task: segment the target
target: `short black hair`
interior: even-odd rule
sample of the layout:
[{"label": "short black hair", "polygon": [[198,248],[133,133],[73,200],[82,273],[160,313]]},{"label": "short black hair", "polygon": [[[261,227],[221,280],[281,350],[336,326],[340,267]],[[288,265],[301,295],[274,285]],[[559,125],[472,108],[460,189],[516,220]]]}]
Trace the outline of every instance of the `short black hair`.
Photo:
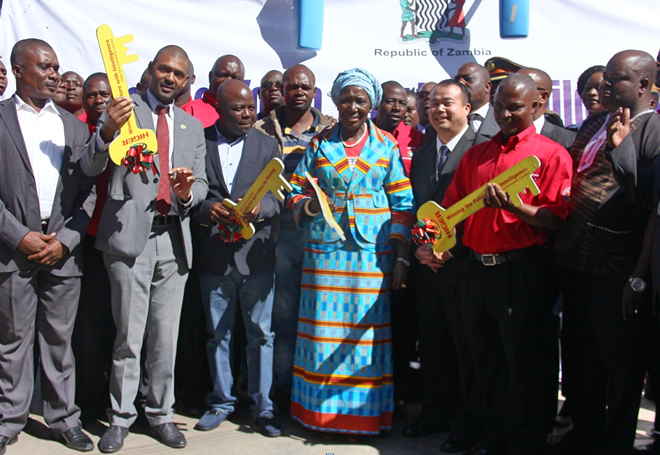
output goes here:
[{"label": "short black hair", "polygon": [[447,79],[440,81],[432,91],[432,92],[438,88],[443,87],[458,87],[461,91],[464,103],[464,105],[471,103],[471,94],[467,86],[452,79]]},{"label": "short black hair", "polygon": [[99,78],[103,78],[107,80],[108,80],[108,77],[106,73],[100,72],[96,72],[87,77],[84,82],[83,87],[83,93],[90,82],[91,83],[92,80]]},{"label": "short black hair", "polygon": [[605,71],[605,66],[601,65],[595,65],[586,69],[579,77],[577,83],[577,91],[580,96],[585,88],[588,81],[591,76],[596,73]]},{"label": "short black hair", "polygon": [[11,53],[10,57],[10,61],[11,65],[18,64],[22,64],[23,56],[28,49],[33,46],[37,46],[47,48],[52,50],[52,47],[46,42],[40,39],[34,38],[29,38],[18,41],[14,46]]}]

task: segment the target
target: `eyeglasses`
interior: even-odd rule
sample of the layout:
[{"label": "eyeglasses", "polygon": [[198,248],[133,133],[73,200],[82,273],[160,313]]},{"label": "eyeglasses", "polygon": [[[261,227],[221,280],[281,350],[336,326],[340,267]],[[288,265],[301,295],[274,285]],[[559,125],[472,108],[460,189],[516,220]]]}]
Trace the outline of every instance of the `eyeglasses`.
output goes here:
[{"label": "eyeglasses", "polygon": [[420,91],[416,93],[417,100],[418,99],[425,99],[429,98],[430,94],[430,92],[426,91]]},{"label": "eyeglasses", "polygon": [[276,82],[274,83],[270,81],[265,81],[259,86],[263,89],[269,89],[274,86],[279,89],[281,90],[283,86],[281,82]]}]

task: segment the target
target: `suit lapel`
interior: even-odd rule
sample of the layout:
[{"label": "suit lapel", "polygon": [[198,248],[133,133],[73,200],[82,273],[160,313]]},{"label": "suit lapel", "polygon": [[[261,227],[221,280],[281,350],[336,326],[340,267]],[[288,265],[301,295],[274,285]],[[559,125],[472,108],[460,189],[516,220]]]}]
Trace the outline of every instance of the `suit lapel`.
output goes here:
[{"label": "suit lapel", "polygon": [[13,140],[26,167],[34,179],[34,173],[32,169],[24,140],[21,131],[13,98],[13,97],[1,103],[0,116],[5,124],[9,133]]},{"label": "suit lapel", "polygon": [[137,124],[140,128],[145,129],[149,129],[155,132],[155,126],[153,121],[152,112],[148,102],[146,92],[138,97],[132,97],[135,107],[133,111],[136,118]]},{"label": "suit lapel", "polygon": [[[57,107],[61,118],[64,130],[65,141],[60,171],[59,172],[60,177],[57,184],[57,187],[53,203],[53,215],[59,206],[61,208],[62,193],[64,189],[64,183],[66,179],[70,178],[70,174],[73,170],[73,166],[71,164],[74,160],[72,156],[73,150],[73,136],[72,132],[74,131],[73,125],[71,124],[73,116],[67,115],[69,113],[61,108]],[[54,228],[50,225],[53,221],[54,216],[51,216],[48,232],[51,232]]]},{"label": "suit lapel", "polygon": [[319,143],[319,148],[321,152],[332,165],[347,185],[350,183],[352,173],[350,168],[345,150],[340,137],[340,128],[339,124],[323,134],[323,147]]},{"label": "suit lapel", "polygon": [[[230,194],[226,185],[219,157],[217,137],[215,126],[212,126],[205,129],[205,134],[207,149],[207,153],[213,169],[225,194],[229,197]],[[211,171],[208,168],[207,173]]]}]

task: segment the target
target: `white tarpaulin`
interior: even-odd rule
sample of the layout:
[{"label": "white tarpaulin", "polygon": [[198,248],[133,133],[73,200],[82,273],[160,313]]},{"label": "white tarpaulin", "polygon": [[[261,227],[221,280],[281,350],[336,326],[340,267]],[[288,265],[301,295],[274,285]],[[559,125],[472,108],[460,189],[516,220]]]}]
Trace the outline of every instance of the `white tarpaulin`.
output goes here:
[{"label": "white tarpaulin", "polygon": [[[452,77],[463,62],[475,61],[481,64],[491,56],[502,56],[521,64],[546,69],[555,83],[550,107],[561,114],[568,125],[581,119],[581,105],[573,99],[576,78],[588,66],[605,63],[617,51],[630,48],[644,50],[655,56],[660,44],[657,31],[657,19],[660,15],[660,0],[530,0],[531,7],[528,38],[501,40],[499,29],[499,3],[494,0],[466,0],[463,8],[466,25],[464,30],[447,28],[457,0],[408,0],[415,13],[416,37],[412,37],[410,22],[405,29],[406,39],[401,39],[404,0],[326,0],[322,48],[317,51],[297,51],[294,22],[294,0],[4,0],[0,22],[0,56],[8,68],[11,49],[17,40],[30,37],[40,38],[50,43],[56,51],[63,71],[73,70],[84,76],[104,70],[94,30],[101,24],[110,24],[116,37],[132,33],[134,41],[128,44],[130,52],[139,54],[139,61],[125,66],[127,77],[134,85],[157,50],[166,44],[178,44],[186,50],[195,66],[197,79],[193,92],[208,86],[208,72],[217,57],[231,52],[243,60],[251,88],[257,87],[260,79],[268,70],[285,68],[296,63],[304,63],[316,73],[318,86],[324,95],[317,98],[316,106],[331,114],[335,108],[325,95],[338,71],[357,66],[366,68],[382,81],[397,80],[407,87],[417,88],[420,83]],[[13,79],[11,75],[5,97],[13,93]]]}]

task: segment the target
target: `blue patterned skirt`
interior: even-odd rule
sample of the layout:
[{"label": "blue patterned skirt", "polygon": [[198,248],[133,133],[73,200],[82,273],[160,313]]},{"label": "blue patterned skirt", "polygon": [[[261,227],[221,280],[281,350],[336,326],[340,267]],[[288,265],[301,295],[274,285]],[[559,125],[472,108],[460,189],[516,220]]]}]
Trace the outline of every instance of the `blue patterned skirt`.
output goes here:
[{"label": "blue patterned skirt", "polygon": [[366,434],[377,434],[382,430],[391,430],[394,407],[389,292],[394,256],[392,248],[380,253],[371,253],[361,248],[350,238],[340,250],[322,253],[304,249],[302,284],[294,367],[291,415],[306,427],[321,431]]}]

